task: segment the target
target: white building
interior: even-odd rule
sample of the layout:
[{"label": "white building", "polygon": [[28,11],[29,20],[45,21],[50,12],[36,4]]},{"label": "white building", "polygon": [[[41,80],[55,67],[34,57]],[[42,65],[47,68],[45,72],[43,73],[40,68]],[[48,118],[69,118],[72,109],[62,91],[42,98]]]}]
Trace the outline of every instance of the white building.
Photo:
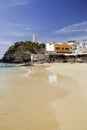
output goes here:
[{"label": "white building", "polygon": [[78,45],[76,42],[69,42],[68,44],[70,47],[72,53],[75,53],[76,50]]},{"label": "white building", "polygon": [[46,43],[46,51],[49,52],[54,52],[54,43]]},{"label": "white building", "polygon": [[76,53],[80,51],[84,51],[87,50],[87,42],[79,41],[77,42],[72,42],[68,43],[71,47],[72,53]]},{"label": "white building", "polygon": [[78,51],[82,51],[87,50],[87,43],[80,43],[77,47],[77,49]]}]

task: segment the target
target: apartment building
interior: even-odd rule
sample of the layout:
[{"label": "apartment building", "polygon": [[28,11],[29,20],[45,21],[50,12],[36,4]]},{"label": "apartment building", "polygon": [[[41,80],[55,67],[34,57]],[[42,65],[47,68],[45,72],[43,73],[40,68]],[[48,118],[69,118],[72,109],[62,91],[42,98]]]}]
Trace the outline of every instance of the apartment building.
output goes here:
[{"label": "apartment building", "polygon": [[59,44],[55,44],[54,47],[54,51],[57,53],[71,53],[71,50],[70,45],[69,45],[66,43],[63,43]]},{"label": "apartment building", "polygon": [[54,43],[47,43],[46,46],[46,51],[49,53],[53,53],[51,52],[58,53],[71,53],[71,50],[70,45],[69,45],[66,43],[60,43],[62,44]]}]

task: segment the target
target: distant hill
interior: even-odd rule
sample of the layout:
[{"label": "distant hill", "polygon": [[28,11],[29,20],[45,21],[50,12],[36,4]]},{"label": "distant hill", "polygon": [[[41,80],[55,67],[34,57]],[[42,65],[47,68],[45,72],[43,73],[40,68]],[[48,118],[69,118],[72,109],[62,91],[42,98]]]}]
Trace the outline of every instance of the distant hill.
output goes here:
[{"label": "distant hill", "polygon": [[9,48],[6,53],[5,53],[3,58],[2,59],[3,62],[14,63],[21,63],[30,61],[31,55],[32,53],[37,54],[38,53],[42,53],[45,48],[45,44],[44,43],[38,44],[40,43],[34,43],[30,41],[23,41],[19,42],[13,43],[15,44],[10,47]]}]

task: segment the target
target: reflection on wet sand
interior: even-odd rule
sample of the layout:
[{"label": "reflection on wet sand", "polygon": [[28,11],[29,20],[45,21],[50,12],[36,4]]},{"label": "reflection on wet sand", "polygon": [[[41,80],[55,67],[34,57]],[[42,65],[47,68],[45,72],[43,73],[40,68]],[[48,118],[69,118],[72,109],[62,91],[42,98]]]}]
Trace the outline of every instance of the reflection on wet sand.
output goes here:
[{"label": "reflection on wet sand", "polygon": [[57,81],[57,77],[56,73],[53,73],[48,76],[49,83],[56,83]]},{"label": "reflection on wet sand", "polygon": [[[7,85],[8,89],[6,91],[0,92],[0,129],[3,130],[46,130],[61,130],[61,126],[57,120],[56,118],[56,114],[52,107],[51,106],[51,102],[59,99],[63,99],[63,98],[68,96],[69,92],[69,91],[59,87],[53,87],[53,85],[49,83],[49,77],[50,73],[46,70],[45,71],[45,66],[35,66],[37,67],[22,68],[10,77],[9,78],[6,85]],[[50,80],[52,82],[57,82],[57,77]],[[54,77],[56,76],[54,73]]]}]

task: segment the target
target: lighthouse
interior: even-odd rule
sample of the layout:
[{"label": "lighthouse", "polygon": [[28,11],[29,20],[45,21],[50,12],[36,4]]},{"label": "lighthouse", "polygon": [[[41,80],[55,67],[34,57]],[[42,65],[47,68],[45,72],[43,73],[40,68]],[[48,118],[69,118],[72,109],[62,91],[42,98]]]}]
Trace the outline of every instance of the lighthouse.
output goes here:
[{"label": "lighthouse", "polygon": [[35,42],[36,44],[37,40],[37,35],[35,34],[33,34],[33,42]]}]

